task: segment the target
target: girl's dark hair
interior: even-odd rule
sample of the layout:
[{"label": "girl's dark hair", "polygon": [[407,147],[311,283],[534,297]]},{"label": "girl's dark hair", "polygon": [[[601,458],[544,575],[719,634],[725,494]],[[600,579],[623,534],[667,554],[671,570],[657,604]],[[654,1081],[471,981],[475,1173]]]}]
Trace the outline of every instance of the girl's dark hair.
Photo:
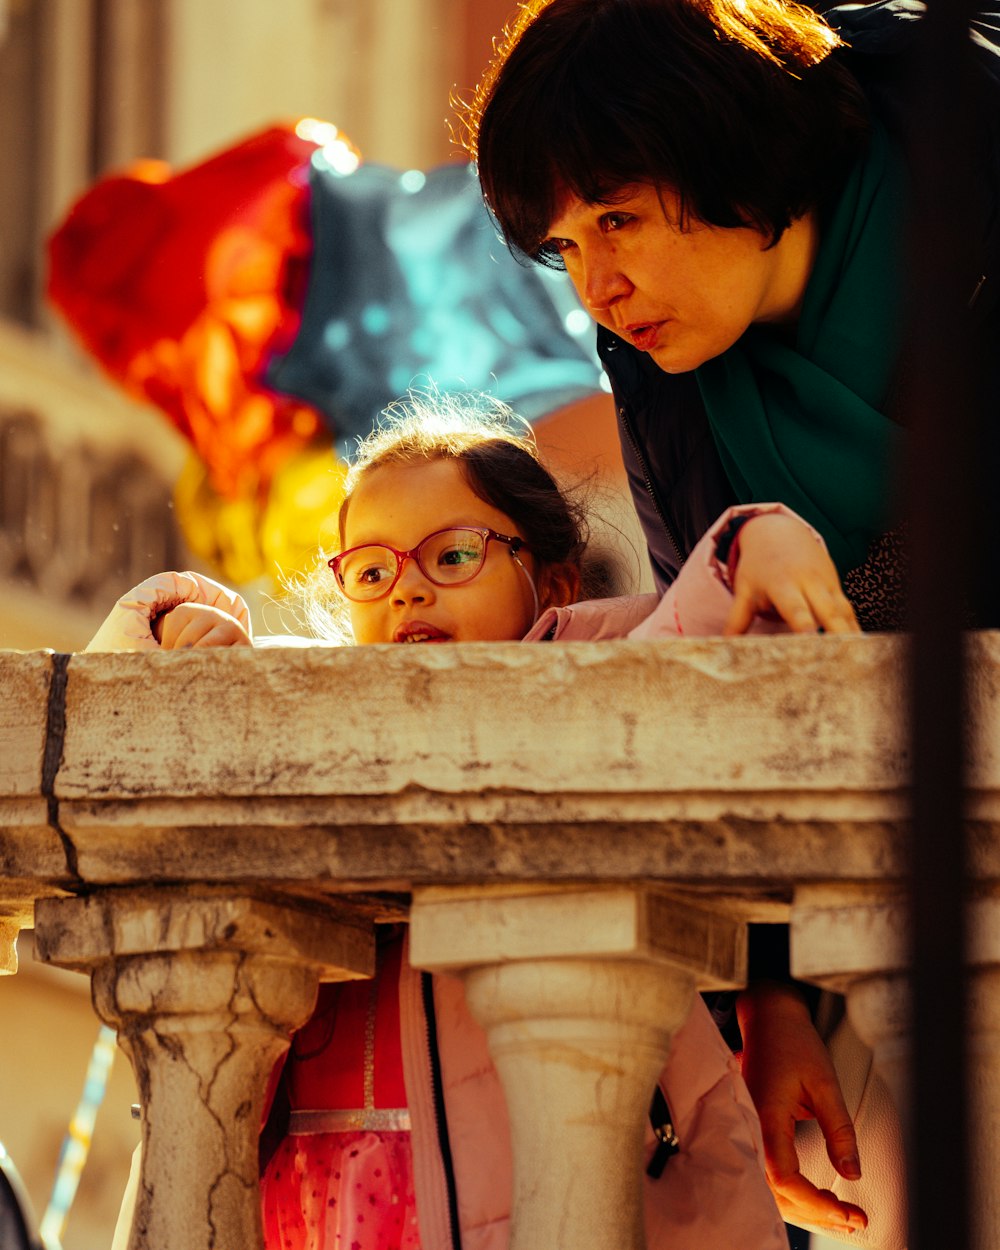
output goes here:
[{"label": "girl's dark hair", "polygon": [[853,75],[833,52],[842,45],[838,35],[813,11],[790,0],[527,0],[497,46],[496,54],[470,103],[461,106],[464,144],[478,163],[482,190],[511,248],[542,263],[560,264],[543,246],[563,192],[592,203],[610,202],[627,185],[667,186],[679,195],[682,217],[724,227],[752,226],[776,242],[792,220],[827,201],[866,144],[869,126],[866,102]]},{"label": "girl's dark hair", "polygon": [[[346,478],[346,492],[337,523],[342,547],[352,495],[367,474],[384,465],[448,459],[455,460],[474,494],[512,519],[539,566],[566,566],[580,572],[589,536],[583,505],[563,491],[539,460],[530,426],[502,403],[489,397],[432,393],[415,393],[386,411],[378,427],[360,441]],[[334,593],[324,555],[317,572],[300,589],[301,609],[314,633],[341,642],[349,636],[342,599]]]},{"label": "girl's dark hair", "polygon": [[508,515],[520,529],[530,550],[541,564],[579,564],[588,538],[583,512],[562,491],[539,460],[530,426],[500,402],[485,396],[412,393],[407,401],[388,409],[377,429],[360,442],[347,476],[346,496],[340,510],[339,530],[342,543],[351,496],[364,475],[383,464],[452,458],[458,463],[470,488],[480,499]]}]

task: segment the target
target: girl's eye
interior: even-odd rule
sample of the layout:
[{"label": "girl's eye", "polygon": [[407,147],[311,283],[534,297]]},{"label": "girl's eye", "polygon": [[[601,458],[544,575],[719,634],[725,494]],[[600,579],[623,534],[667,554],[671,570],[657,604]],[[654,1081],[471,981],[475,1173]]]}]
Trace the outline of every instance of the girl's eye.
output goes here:
[{"label": "girl's eye", "polygon": [[454,546],[441,551],[438,556],[438,565],[445,567],[460,567],[477,562],[481,556],[479,550],[466,547]]},{"label": "girl's eye", "polygon": [[351,570],[350,577],[355,583],[368,586],[379,585],[382,581],[391,579],[392,571],[384,564],[371,564],[356,570]]}]

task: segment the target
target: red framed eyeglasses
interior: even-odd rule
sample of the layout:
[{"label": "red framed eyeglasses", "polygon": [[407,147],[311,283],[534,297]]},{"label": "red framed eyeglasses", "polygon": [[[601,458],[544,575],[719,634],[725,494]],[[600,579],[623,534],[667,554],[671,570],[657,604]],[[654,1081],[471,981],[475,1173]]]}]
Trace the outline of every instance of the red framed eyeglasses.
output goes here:
[{"label": "red framed eyeglasses", "polygon": [[401,551],[386,544],[365,544],[348,549],[328,561],[341,591],[349,599],[356,602],[369,602],[388,596],[396,583],[407,559],[413,559],[429,581],[436,585],[446,587],[463,585],[473,580],[483,568],[491,540],[508,545],[512,555],[527,549],[522,538],[502,534],[486,527],[459,526],[436,531],[428,535],[413,550]]}]

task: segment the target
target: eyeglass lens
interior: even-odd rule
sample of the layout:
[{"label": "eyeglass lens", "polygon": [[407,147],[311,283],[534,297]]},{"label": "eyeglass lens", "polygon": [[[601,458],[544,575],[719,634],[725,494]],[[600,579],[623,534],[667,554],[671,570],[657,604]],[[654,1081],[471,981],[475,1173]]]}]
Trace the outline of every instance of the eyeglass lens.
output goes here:
[{"label": "eyeglass lens", "polygon": [[[457,585],[469,581],[477,575],[484,561],[487,543],[484,535],[475,530],[458,528],[439,532],[426,537],[415,550],[416,560],[423,573],[434,583],[440,585]],[[349,552],[339,563],[338,572],[344,592],[351,598],[358,600],[373,599],[384,595],[398,573],[399,560],[393,549],[374,544]]]}]

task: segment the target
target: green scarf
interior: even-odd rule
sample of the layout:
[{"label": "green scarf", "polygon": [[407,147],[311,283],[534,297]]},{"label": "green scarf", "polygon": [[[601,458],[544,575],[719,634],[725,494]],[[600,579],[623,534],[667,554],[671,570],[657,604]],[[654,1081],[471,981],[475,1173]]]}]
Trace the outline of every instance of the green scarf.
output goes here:
[{"label": "green scarf", "polygon": [[823,228],[820,245],[805,294],[795,342],[783,341],[773,328],[753,325],[731,349],[697,369],[696,376],[723,464],[741,502],[780,501],[796,511],[822,534],[842,575],[865,561],[872,540],[889,527],[893,478],[904,431],[884,413],[900,346],[904,177],[902,162],[881,127],[875,126],[867,156],[857,164]]}]

